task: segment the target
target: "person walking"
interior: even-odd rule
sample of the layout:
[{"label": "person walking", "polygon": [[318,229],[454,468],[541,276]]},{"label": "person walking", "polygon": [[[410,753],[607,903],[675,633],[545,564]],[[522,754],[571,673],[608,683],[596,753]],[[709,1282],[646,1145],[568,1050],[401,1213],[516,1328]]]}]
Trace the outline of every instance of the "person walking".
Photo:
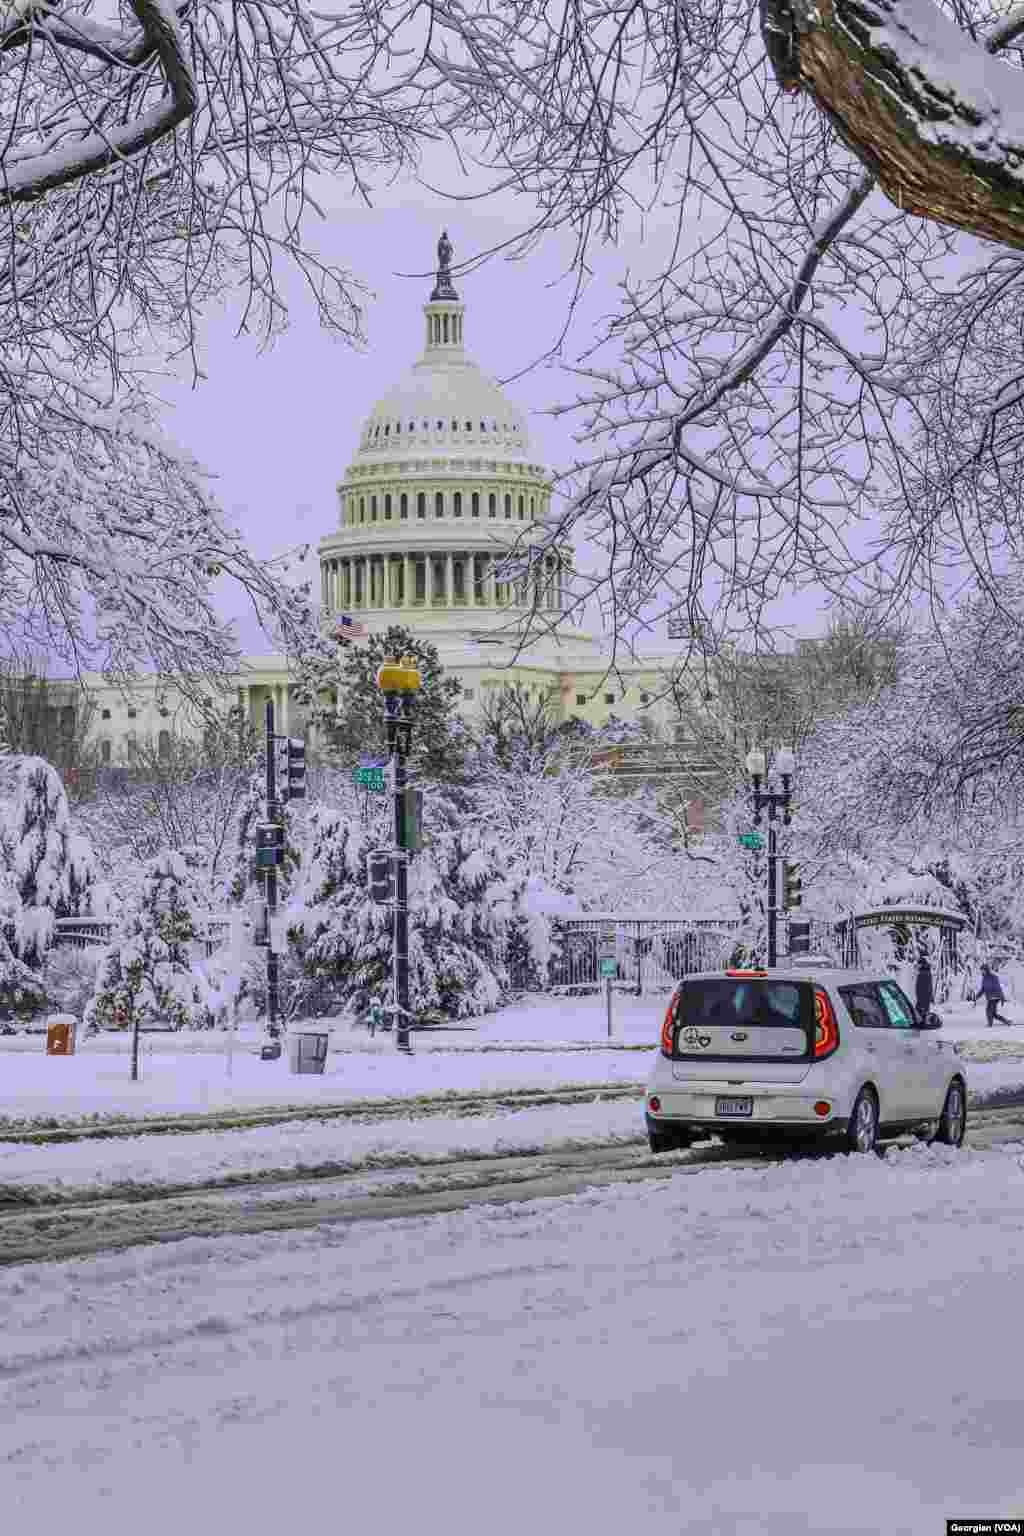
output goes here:
[{"label": "person walking", "polygon": [[998,1004],[1005,1002],[1005,996],[998,976],[987,963],[981,966],[981,980],[980,989],[985,1001],[988,1028],[993,1026],[996,1020],[1010,1026],[1013,1022],[998,1012]]},{"label": "person walking", "polygon": [[922,952],[919,957],[915,984],[917,1011],[922,1024],[926,1022],[931,1009],[934,996],[934,982],[933,973],[927,955]]}]

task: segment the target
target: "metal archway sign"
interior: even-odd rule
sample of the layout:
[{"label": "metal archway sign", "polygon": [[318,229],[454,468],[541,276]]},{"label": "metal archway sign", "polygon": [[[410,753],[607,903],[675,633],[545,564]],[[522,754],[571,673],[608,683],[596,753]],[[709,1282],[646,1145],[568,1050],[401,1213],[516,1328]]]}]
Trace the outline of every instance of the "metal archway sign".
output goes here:
[{"label": "metal archway sign", "polygon": [[844,927],[850,922],[855,929],[882,927],[935,927],[961,933],[969,924],[964,914],[945,909],[922,906],[893,906],[873,908],[852,914],[839,925]]}]

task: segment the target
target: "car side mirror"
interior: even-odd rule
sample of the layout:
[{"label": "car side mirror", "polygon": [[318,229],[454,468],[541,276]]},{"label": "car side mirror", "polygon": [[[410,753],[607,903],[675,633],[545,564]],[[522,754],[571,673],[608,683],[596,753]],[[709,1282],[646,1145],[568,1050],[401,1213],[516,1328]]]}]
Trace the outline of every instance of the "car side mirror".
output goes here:
[{"label": "car side mirror", "polygon": [[930,1011],[920,1025],[920,1028],[927,1030],[935,1030],[943,1027],[943,1022],[940,1015],[933,1011]]}]

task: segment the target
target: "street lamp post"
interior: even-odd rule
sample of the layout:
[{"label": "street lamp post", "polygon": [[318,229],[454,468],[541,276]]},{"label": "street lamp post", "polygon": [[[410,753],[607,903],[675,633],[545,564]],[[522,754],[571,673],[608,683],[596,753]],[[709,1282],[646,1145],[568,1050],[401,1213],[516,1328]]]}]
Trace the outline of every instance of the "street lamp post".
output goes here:
[{"label": "street lamp post", "polygon": [[[746,767],[753,781],[754,823],[759,826],[762,810],[768,810],[767,891],[768,968],[776,967],[778,959],[778,917],[780,909],[776,818],[778,811],[782,809],[784,826],[790,823],[791,784],[795,763],[795,756],[791,750],[782,747],[777,753],[771,772],[780,776],[782,784],[781,791],[771,788],[771,778],[766,771],[766,756],[763,750],[753,749],[747,754]],[[766,784],[762,790],[762,779]]]},{"label": "street lamp post", "polygon": [[408,866],[412,843],[406,774],[406,762],[410,749],[412,731],[411,704],[421,685],[421,677],[414,657],[405,656],[398,660],[385,661],[377,672],[377,684],[384,697],[384,721],[390,758],[388,768],[393,792],[394,840],[392,855],[394,879],[392,973],[394,1023],[396,1048],[410,1055],[409,1023]]}]

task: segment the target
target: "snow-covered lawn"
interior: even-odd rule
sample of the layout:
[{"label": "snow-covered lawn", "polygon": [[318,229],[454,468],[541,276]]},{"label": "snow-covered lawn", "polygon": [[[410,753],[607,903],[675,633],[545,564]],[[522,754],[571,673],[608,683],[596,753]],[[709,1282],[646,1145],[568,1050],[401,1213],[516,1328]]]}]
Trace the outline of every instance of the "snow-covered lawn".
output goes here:
[{"label": "snow-covered lawn", "polygon": [[1024,1146],[963,1154],[919,1146],[878,1160],[846,1157],[743,1170],[721,1169],[558,1199],[296,1234],[187,1241],[89,1260],[0,1272],[0,1356],[5,1406],[0,1435],[5,1530],[31,1536],[68,1529],[107,1536],[169,1536],[227,1530],[262,1536],[299,1529],[507,1536],[572,1529],[593,1536],[788,1536],[794,1532],[935,1536],[954,1515],[1021,1516],[1020,1282],[1024,1263]]},{"label": "snow-covered lawn", "polygon": [[[143,1035],[142,1081],[129,1081],[129,1039],[111,1034],[83,1041],[75,1057],[46,1057],[43,1036],[0,1037],[0,1120],[44,1120],[65,1123],[91,1116],[144,1116],[247,1108],[312,1105],[397,1096],[553,1087],[564,1084],[645,1082],[650,1059],[645,1044],[654,1050],[665,1001],[634,997],[616,999],[617,1042],[608,1043],[601,998],[533,997],[482,1019],[478,1032],[413,1035],[414,1056],[399,1056],[390,1033],[373,1037],[345,1022],[330,1026],[330,1051],[323,1076],[293,1075],[286,1056],[270,1063],[259,1059],[260,1028],[243,1025],[229,1058],[227,1035],[219,1032]],[[972,1096],[983,1096],[998,1088],[1024,1086],[1024,1028],[986,1029],[983,1014],[963,1006],[947,1010],[942,1038],[960,1041],[968,1064]]]}]

